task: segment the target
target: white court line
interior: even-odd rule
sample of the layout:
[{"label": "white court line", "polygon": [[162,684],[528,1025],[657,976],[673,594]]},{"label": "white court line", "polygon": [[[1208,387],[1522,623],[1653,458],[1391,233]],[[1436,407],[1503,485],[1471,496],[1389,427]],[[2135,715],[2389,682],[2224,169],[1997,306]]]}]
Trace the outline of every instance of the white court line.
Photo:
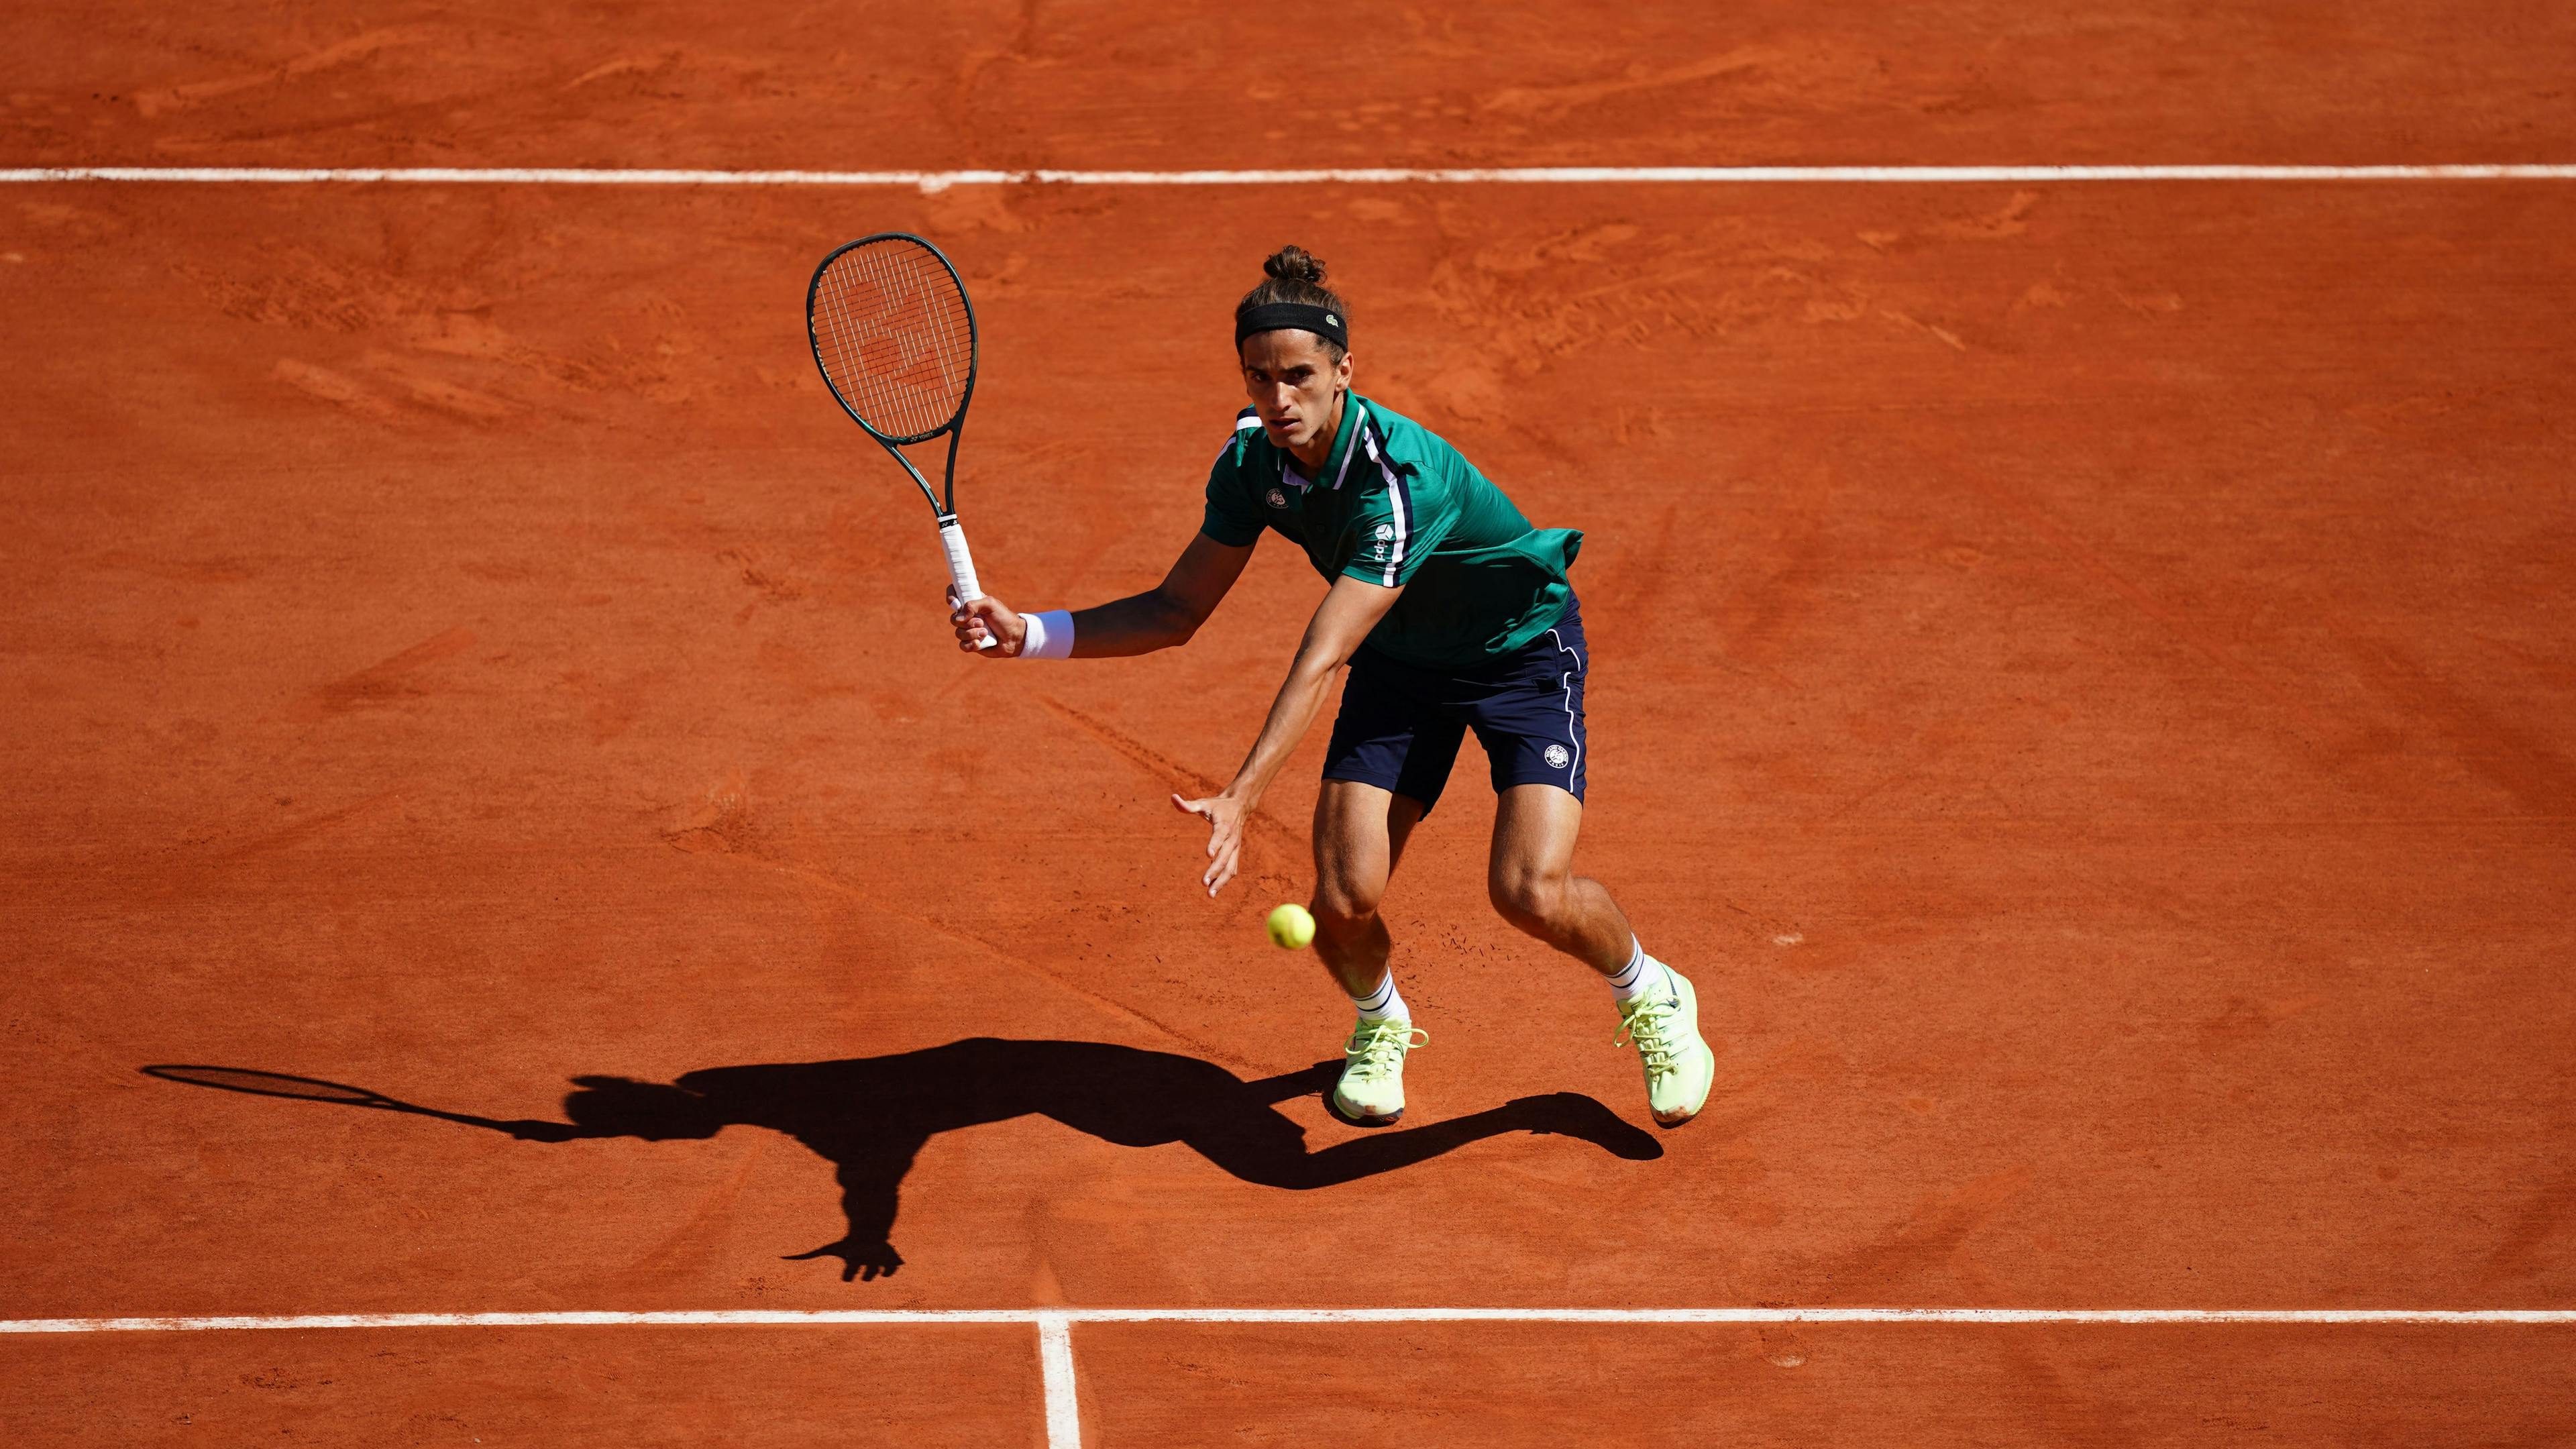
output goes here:
[{"label": "white court line", "polygon": [[1077,1449],[1081,1438],[1077,1386],[1066,1313],[1042,1312],[1037,1317],[1047,1441],[1051,1449]]},{"label": "white court line", "polygon": [[1302,1324],[1437,1323],[1657,1324],[2256,1325],[2576,1325],[2576,1309],[2120,1309],[1825,1307],[1593,1308],[1414,1307],[1410,1308],[1125,1308],[882,1310],[703,1310],[75,1317],[0,1320],[0,1334],[506,1327],[693,1326],[1033,1325],[1046,1332],[1088,1323]]},{"label": "white court line", "polygon": [[2383,181],[2576,180],[2576,165],[2515,163],[2404,165],[2236,165],[1746,166],[1111,170],[886,170],[872,171],[544,168],[55,167],[0,170],[0,183],[88,182],[306,184],[333,183],[823,187],[913,187],[930,194],[956,186],[1035,184],[1085,186],[1214,186],[1348,184],[1878,183],[1882,184],[2230,181]]},{"label": "white court line", "polygon": [[1380,1323],[1695,1324],[2249,1325],[2576,1325],[2576,1309],[2253,1309],[1758,1308],[1581,1309],[1433,1308],[1106,1308],[1082,1309],[595,1311],[265,1315],[0,1319],[0,1335],[17,1334],[504,1327],[689,1326],[1035,1325],[1049,1449],[1081,1449],[1078,1385],[1070,1331],[1075,1323],[1153,1323],[1339,1325]]}]

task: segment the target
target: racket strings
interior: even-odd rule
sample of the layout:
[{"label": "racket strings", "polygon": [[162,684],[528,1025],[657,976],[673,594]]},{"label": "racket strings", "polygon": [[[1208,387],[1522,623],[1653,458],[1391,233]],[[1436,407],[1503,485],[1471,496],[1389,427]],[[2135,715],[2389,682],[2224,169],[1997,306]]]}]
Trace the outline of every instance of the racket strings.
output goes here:
[{"label": "racket strings", "polygon": [[919,430],[945,423],[963,397],[964,366],[958,352],[972,344],[962,336],[963,299],[944,267],[902,265],[919,257],[908,248],[882,248],[871,263],[887,274],[877,278],[882,294],[899,299],[886,321],[887,334],[870,340],[866,355],[874,374],[885,379],[886,386],[910,393],[908,401],[926,405],[927,420]]},{"label": "racket strings", "polygon": [[852,411],[875,432],[897,441],[917,440],[945,429],[960,411],[972,373],[974,336],[962,289],[949,269],[929,249],[907,239],[890,239],[851,248],[832,260],[815,282],[812,311],[817,348],[827,380]]}]

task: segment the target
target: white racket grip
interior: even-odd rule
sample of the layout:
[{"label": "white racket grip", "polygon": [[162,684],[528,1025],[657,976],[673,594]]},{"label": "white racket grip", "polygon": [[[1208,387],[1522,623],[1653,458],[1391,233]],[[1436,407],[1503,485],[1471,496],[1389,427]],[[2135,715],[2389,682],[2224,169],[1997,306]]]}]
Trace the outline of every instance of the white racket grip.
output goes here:
[{"label": "white racket grip", "polygon": [[[939,530],[953,586],[961,605],[983,597],[977,578],[968,544],[960,523],[953,518],[940,523]],[[988,631],[977,644],[979,649],[994,648],[999,642]]]}]

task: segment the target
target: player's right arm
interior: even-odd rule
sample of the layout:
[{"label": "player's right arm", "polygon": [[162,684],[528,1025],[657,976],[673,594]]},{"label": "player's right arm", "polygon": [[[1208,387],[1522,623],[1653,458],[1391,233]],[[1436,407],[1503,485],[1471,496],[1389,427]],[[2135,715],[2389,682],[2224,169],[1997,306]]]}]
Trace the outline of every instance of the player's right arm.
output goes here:
[{"label": "player's right arm", "polygon": [[[1228,545],[1203,532],[1195,536],[1158,586],[1141,593],[1073,613],[1072,658],[1133,656],[1187,643],[1239,578],[1253,552],[1253,545]],[[961,607],[951,590],[947,599],[960,649],[987,658],[1017,658],[1027,638],[1027,620],[990,594]],[[977,640],[987,633],[1000,641],[998,647],[978,650]]]}]

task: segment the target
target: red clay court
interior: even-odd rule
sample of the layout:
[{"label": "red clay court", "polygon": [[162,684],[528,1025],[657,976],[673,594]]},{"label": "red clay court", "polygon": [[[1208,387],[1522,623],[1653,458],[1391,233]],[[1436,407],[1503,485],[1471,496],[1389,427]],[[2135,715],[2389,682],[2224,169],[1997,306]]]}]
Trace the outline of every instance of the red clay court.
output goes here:
[{"label": "red clay court", "polygon": [[[1,21],[0,252],[5,943],[0,1440],[117,1445],[2538,1445],[2576,1442],[2576,12],[2550,4],[1582,6],[1204,12],[1187,7],[276,8],[29,5]],[[1313,961],[1266,945],[1261,912],[1304,893],[1319,727],[1262,809],[1247,879],[1211,905],[1195,886],[1205,838],[1164,796],[1224,779],[1258,725],[1319,587],[1276,543],[1190,649],[1136,660],[998,667],[954,652],[921,501],[819,382],[798,316],[808,271],[833,244],[883,228],[924,232],[960,263],[984,331],[958,490],[987,586],[1015,602],[1085,604],[1148,586],[1198,524],[1201,482],[1240,398],[1224,328],[1264,253],[1293,240],[1328,258],[1355,311],[1361,388],[1452,439],[1542,524],[1584,528],[1594,792],[1580,857],[1699,986],[1720,1080],[1699,1122],[1657,1133],[1600,987],[1486,908],[1482,768],[1472,748],[1389,897],[1401,984],[1427,1029],[1401,1130],[1346,1128],[1317,1099],[1346,1011]],[[573,1097],[699,1073],[731,1095],[723,1130],[556,1141]],[[176,1063],[355,1082],[415,1112],[248,1095],[143,1072]],[[495,175],[512,168],[931,173],[758,183]],[[460,168],[445,181],[238,180],[257,168]],[[2052,167],[2307,166],[2304,174],[2070,176]],[[883,1253],[805,1257],[892,1210]],[[1393,179],[1180,177],[1338,167]],[[1544,182],[1433,173],[1591,167]]]}]

